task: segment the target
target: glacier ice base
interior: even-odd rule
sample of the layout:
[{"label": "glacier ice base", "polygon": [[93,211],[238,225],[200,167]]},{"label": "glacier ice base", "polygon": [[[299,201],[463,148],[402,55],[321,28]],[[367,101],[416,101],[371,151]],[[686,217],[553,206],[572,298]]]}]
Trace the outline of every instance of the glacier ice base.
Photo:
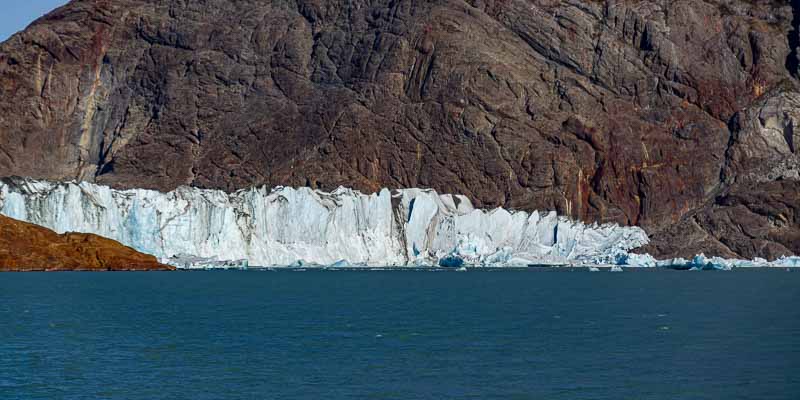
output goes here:
[{"label": "glacier ice base", "polygon": [[0,212],[10,217],[38,224],[60,232],[76,231],[99,234],[165,260],[193,257],[201,259],[242,260],[253,266],[286,266],[300,262],[308,265],[433,266],[454,258],[467,265],[525,266],[535,264],[609,263],[629,250],[647,244],[647,236],[641,228],[612,225],[587,225],[548,213],[475,209],[465,196],[438,194],[434,190],[406,189],[365,194],[342,187],[330,193],[305,188],[252,188],[231,193],[187,187],[182,187],[168,193],[146,190],[118,190],[85,182],[52,182],[15,178],[0,181]]},{"label": "glacier ice base", "polygon": [[681,270],[731,270],[735,268],[792,267],[800,267],[800,257],[794,256],[784,256],[770,262],[762,258],[756,258],[752,260],[734,259],[727,259],[719,257],[708,257],[701,253],[689,260],[682,258],[678,258],[663,260],[656,260],[652,257],[648,255],[637,255],[626,260],[623,264],[628,266],[651,267],[657,267]]},{"label": "glacier ice base", "polygon": [[[475,209],[468,198],[459,195],[439,194],[429,189],[404,189],[367,194],[344,188],[326,192],[304,188],[277,187],[271,190],[264,187],[240,190],[234,193],[185,187],[166,193],[143,189],[120,190],[85,182],[51,182],[20,178],[7,178],[0,181],[0,214],[44,226],[61,233],[70,231],[99,234],[179,266],[202,267],[247,265],[264,267],[300,265],[341,266],[493,266],[562,265],[611,265],[680,267],[739,266],[760,266],[760,261],[725,260],[700,256],[688,261],[682,259],[658,261],[648,256],[628,252],[649,242],[646,233],[641,228],[580,223],[553,213]],[[786,266],[800,261],[788,258],[782,261]]]}]

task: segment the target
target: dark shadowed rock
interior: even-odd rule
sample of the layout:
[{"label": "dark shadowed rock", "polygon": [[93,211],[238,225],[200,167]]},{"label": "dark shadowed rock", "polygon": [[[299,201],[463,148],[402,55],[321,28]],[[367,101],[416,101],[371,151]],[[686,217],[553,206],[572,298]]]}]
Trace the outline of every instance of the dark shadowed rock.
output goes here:
[{"label": "dark shadowed rock", "polygon": [[800,7],[787,1],[710,0],[620,1],[551,0],[449,1],[171,0],[76,0],[41,19],[0,46],[0,174],[52,179],[82,179],[119,187],[171,189],[184,184],[229,190],[255,185],[305,185],[328,190],[340,184],[371,192],[381,187],[428,187],[472,197],[477,205],[532,209],[552,209],[582,220],[642,225],[655,238],[649,249],[660,256],[687,255],[696,251],[732,256],[774,256],[800,252],[798,214],[797,44]]}]

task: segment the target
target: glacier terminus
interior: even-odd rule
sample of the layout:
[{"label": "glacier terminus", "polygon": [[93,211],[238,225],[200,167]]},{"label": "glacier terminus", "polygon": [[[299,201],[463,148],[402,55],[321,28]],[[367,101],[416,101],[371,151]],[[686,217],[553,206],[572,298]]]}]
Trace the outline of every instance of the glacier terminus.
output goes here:
[{"label": "glacier terminus", "polygon": [[[120,190],[85,182],[53,182],[9,177],[0,182],[0,213],[9,217],[41,225],[59,232],[93,233],[110,238],[179,266],[184,259],[221,260],[220,265],[235,265],[235,259],[253,266],[267,267],[296,265],[399,266],[463,266],[595,265],[599,264],[727,269],[734,266],[760,266],[761,260],[752,261],[696,258],[658,261],[647,255],[634,254],[629,251],[648,243],[648,236],[640,227],[625,227],[614,224],[598,225],[572,221],[553,212],[535,212],[475,209],[468,198],[459,195],[439,194],[429,189],[404,189],[367,194],[345,188],[325,192],[303,187],[249,188],[230,193],[182,186],[168,193],[142,189]],[[792,257],[777,261],[790,266],[799,261]]]}]

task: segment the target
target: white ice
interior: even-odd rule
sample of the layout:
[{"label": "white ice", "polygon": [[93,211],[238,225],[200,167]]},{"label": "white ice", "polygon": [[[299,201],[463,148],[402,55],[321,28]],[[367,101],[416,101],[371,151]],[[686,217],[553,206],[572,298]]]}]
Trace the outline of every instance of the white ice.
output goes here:
[{"label": "white ice", "polygon": [[735,268],[770,267],[800,267],[800,257],[796,256],[784,256],[774,261],[770,262],[762,258],[754,258],[753,260],[733,259],[727,259],[719,257],[707,257],[703,254],[698,254],[690,260],[680,258],[665,260],[655,261],[653,266],[676,269],[713,270],[730,270]]},{"label": "white ice", "polygon": [[384,190],[368,195],[342,187],[330,193],[304,188],[250,188],[233,193],[184,187],[168,193],[138,189],[121,191],[85,182],[57,183],[16,178],[0,180],[0,214],[44,226],[61,233],[70,231],[100,234],[176,265],[204,268],[242,266],[438,266],[613,265],[631,267],[656,267],[686,269],[729,269],[743,267],[800,267],[800,256],[784,257],[769,263],[765,259],[735,260],[699,255],[691,259],[658,260],[647,254],[634,254],[629,251],[648,243],[647,233],[637,227],[585,224],[557,216],[555,212],[533,212],[475,209],[465,196],[441,195],[429,189]]},{"label": "white ice", "polygon": [[168,193],[146,190],[119,190],[84,182],[57,183],[24,179],[5,179],[0,184],[0,213],[47,227],[61,233],[70,231],[93,233],[117,240],[140,251],[165,259],[241,260],[252,266],[321,265],[405,266],[412,265],[438,265],[442,259],[460,259],[463,264],[479,266],[526,266],[532,264],[609,264],[624,256],[629,250],[647,244],[647,236],[641,228],[612,225],[588,225],[558,216],[554,213],[475,209],[465,196],[444,195],[425,189],[384,190],[368,195],[342,187],[330,193],[305,188],[252,188],[229,194],[221,191],[182,187]]}]

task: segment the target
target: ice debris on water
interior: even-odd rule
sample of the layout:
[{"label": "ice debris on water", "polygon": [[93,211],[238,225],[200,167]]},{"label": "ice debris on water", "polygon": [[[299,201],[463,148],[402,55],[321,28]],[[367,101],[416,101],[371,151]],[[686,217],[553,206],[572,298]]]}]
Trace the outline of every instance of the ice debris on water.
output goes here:
[{"label": "ice debris on water", "polygon": [[781,267],[800,267],[800,257],[796,256],[784,256],[773,262],[774,266]]},{"label": "ice debris on water", "polygon": [[684,270],[731,270],[735,268],[793,267],[800,267],[800,257],[796,256],[784,256],[776,260],[771,262],[761,258],[754,258],[753,260],[733,259],[727,259],[719,257],[707,257],[703,254],[698,254],[690,260],[680,258],[657,261],[654,266],[665,268]]},{"label": "ice debris on water", "polygon": [[248,261],[244,259],[240,260],[221,260],[216,257],[198,257],[190,255],[179,254],[168,258],[163,258],[158,261],[164,264],[168,264],[176,267],[180,269],[195,270],[224,269],[248,269]]}]

